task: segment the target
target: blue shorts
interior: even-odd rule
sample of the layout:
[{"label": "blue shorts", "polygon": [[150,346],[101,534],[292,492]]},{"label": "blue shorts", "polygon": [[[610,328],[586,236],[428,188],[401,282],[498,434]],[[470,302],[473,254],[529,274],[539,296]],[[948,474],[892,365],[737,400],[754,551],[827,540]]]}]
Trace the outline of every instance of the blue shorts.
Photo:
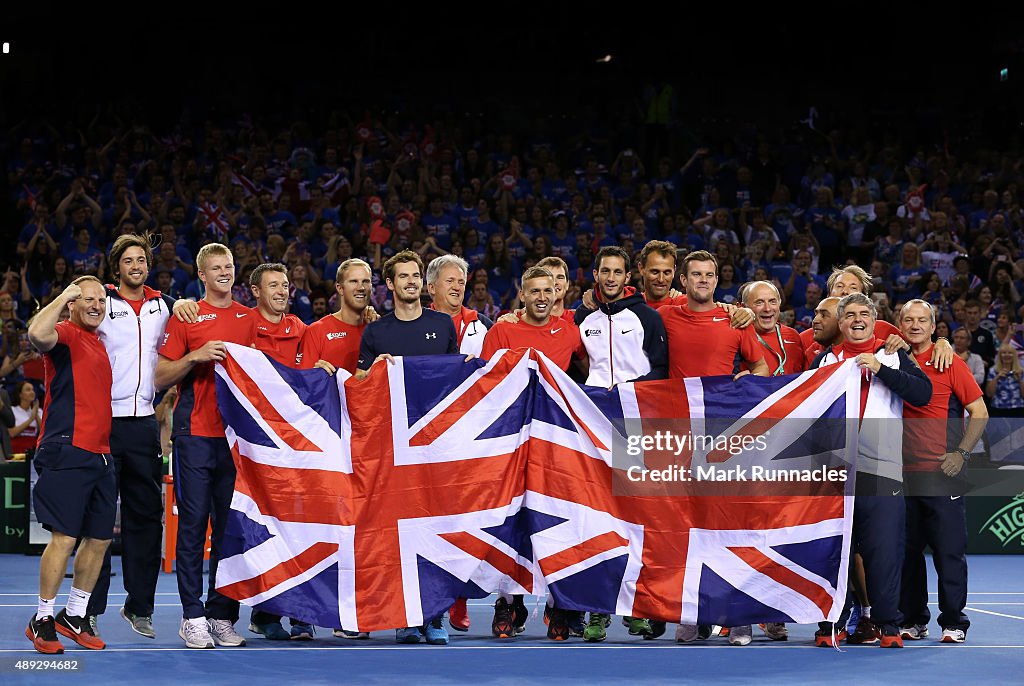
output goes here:
[{"label": "blue shorts", "polygon": [[87,537],[100,540],[112,540],[116,509],[117,489],[114,463],[110,455],[87,452],[70,444],[46,443],[37,448],[33,460],[39,478],[33,490],[33,505],[36,518],[46,530],[58,532],[74,538]]}]

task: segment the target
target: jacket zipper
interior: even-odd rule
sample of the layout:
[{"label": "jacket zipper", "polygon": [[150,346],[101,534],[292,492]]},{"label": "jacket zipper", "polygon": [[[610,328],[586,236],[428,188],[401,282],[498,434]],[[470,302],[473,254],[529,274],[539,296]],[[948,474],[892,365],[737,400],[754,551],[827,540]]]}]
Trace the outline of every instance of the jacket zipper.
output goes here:
[{"label": "jacket zipper", "polygon": [[610,375],[609,384],[609,391],[614,387],[614,365],[613,342],[614,329],[612,316],[609,312],[608,316],[609,332],[609,371]]},{"label": "jacket zipper", "polygon": [[137,416],[137,406],[138,394],[141,387],[141,376],[142,354],[142,325],[141,310],[139,315],[137,315],[138,337],[138,348],[139,352],[137,385],[133,400],[133,416]]}]

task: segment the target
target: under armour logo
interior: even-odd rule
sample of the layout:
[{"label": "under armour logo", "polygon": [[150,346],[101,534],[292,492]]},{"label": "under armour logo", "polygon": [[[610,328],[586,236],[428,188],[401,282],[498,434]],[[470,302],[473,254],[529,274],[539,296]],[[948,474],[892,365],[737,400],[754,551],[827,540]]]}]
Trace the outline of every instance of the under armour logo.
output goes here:
[{"label": "under armour logo", "polygon": [[435,339],[437,338],[437,334],[435,333],[426,333],[425,335],[426,339]]}]

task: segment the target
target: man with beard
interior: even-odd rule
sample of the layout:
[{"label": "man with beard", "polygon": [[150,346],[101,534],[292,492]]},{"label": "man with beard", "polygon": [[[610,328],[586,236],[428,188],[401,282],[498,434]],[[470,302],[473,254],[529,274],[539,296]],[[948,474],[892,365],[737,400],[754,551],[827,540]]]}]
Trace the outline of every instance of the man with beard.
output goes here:
[{"label": "man with beard", "polygon": [[622,382],[667,378],[667,350],[663,323],[654,310],[644,303],[643,296],[632,287],[626,286],[630,279],[629,254],[617,246],[601,248],[595,259],[593,274],[596,286],[596,309],[580,308],[576,310],[574,319],[579,328],[590,362],[587,385],[610,388]]},{"label": "man with beard", "polygon": [[[669,378],[678,378],[734,374],[737,355],[746,363],[747,371],[740,371],[735,378],[750,373],[761,376],[769,376],[771,371],[763,359],[764,351],[744,331],[731,328],[729,313],[714,301],[714,293],[718,278],[718,260],[707,251],[696,251],[688,254],[684,260],[682,276],[687,298],[686,304],[664,306],[658,311],[665,323],[669,350]],[[710,633],[696,625],[680,624],[675,633],[676,642],[689,643]],[[730,632],[729,641],[735,645],[746,645],[751,639],[749,625],[743,633],[743,627],[737,627],[738,631]]]},{"label": "man with beard", "polygon": [[[162,554],[161,541],[163,533],[162,460],[154,403],[155,392],[154,379],[158,348],[171,313],[178,312],[182,321],[194,321],[198,307],[191,301],[174,299],[145,285],[154,258],[148,238],[126,233],[115,240],[108,255],[108,266],[118,287],[106,289],[106,312],[97,332],[107,352],[112,371],[112,422],[110,439],[121,509],[122,573],[127,596],[120,613],[136,633],[151,639],[156,637],[152,622],[156,586]],[[109,549],[89,603],[88,614],[93,630],[97,632],[96,617],[105,613],[110,582]]]},{"label": "man with beard", "polygon": [[682,279],[686,289],[687,304],[663,306],[659,310],[667,333],[669,353],[669,378],[678,378],[734,374],[734,362],[738,352],[749,366],[750,372],[762,376],[770,376],[770,371],[763,359],[763,352],[739,330],[730,327],[729,313],[712,299],[718,280],[717,271],[718,267],[717,258],[705,251],[690,252],[684,259]]},{"label": "man with beard", "polygon": [[[388,289],[394,294],[394,311],[366,326],[361,338],[356,377],[363,378],[371,372],[371,367],[379,362],[394,363],[393,356],[414,356],[458,353],[458,338],[451,316],[441,312],[423,308],[420,297],[423,286],[423,262],[417,253],[404,249],[384,262],[382,272]],[[430,644],[447,646],[449,639],[439,615],[420,627],[408,627],[396,630],[396,642],[401,643],[418,643],[422,637]]]},{"label": "man with beard", "polygon": [[826,350],[842,343],[842,333],[839,328],[837,314],[838,304],[841,298],[837,297],[829,297],[822,300],[815,309],[815,314],[810,331],[812,331],[814,344],[819,352],[812,354],[812,348],[805,349],[805,359],[806,367],[810,366],[822,350]]},{"label": "man with beard", "polygon": [[[610,388],[624,382],[667,378],[668,352],[664,325],[656,311],[644,303],[643,296],[627,285],[631,277],[628,253],[617,245],[601,248],[596,257],[594,270],[596,309],[581,307],[576,310],[575,319],[590,361],[587,385]],[[582,638],[592,642],[605,640],[610,615],[592,612]],[[664,632],[664,624],[659,622],[654,625],[645,618],[625,617],[630,634],[653,638]]]},{"label": "man with beard", "polygon": [[[369,305],[372,288],[372,270],[369,264],[359,258],[350,258],[341,263],[336,273],[335,287],[340,301],[339,310],[322,318],[305,329],[295,362],[302,368],[318,367],[333,375],[339,368],[355,375],[357,366],[361,336],[366,326],[366,312],[372,309]],[[351,631],[341,627],[332,629],[335,637],[359,640],[369,639],[369,632]]]},{"label": "man with beard", "polygon": [[296,361],[303,368],[322,367],[331,374],[342,368],[352,374],[356,372],[361,337],[366,325],[365,314],[369,306],[372,289],[372,270],[369,264],[359,258],[351,258],[341,263],[336,273],[335,287],[339,298],[340,306],[337,312],[325,316],[305,329]]},{"label": "man with beard", "polygon": [[[841,298],[853,293],[862,293],[870,297],[873,287],[873,279],[858,265],[849,265],[841,268],[835,267],[828,278],[826,285],[829,297]],[[886,342],[886,352],[891,353],[901,347],[909,351],[909,344],[903,339],[899,328],[886,321],[876,321],[876,336]],[[946,339],[940,338],[933,349],[933,362],[939,371],[946,369],[951,363],[953,354],[952,347]],[[813,327],[800,333],[800,337],[805,349],[805,357],[811,361],[824,349],[816,342]]]},{"label": "man with beard", "polygon": [[[636,267],[640,275],[644,300],[648,306],[656,310],[666,305],[685,305],[687,301],[686,293],[680,293],[672,286],[675,280],[677,257],[677,249],[675,245],[667,241],[653,240],[647,243],[638,255]],[[730,315],[730,324],[736,328],[744,328],[750,325],[753,318],[751,311],[747,308],[720,303]],[[583,295],[583,304],[592,309],[596,308],[591,290]]]},{"label": "man with beard", "polygon": [[675,245],[666,241],[654,240],[647,243],[641,251],[637,259],[637,268],[641,276],[644,300],[648,305],[656,310],[665,305],[682,305],[686,303],[686,296],[682,294],[673,295],[677,254],[677,249]]}]

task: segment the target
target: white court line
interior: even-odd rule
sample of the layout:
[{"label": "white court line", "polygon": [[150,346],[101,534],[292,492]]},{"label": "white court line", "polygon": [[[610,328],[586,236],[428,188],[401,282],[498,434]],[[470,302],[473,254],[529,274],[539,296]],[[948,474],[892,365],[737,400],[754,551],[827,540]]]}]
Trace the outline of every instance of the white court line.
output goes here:
[{"label": "white court line", "polygon": [[[37,595],[34,593],[0,593],[0,597],[27,597]],[[157,596],[176,596],[180,595],[176,592],[160,592],[153,594]],[[111,592],[107,594],[109,597],[116,596],[127,596],[127,592]],[[66,594],[58,594],[61,595],[68,595]]]},{"label": "white court line", "polygon": [[[1024,606],[1024,602],[998,601],[990,602],[972,602],[971,605],[988,606]],[[20,608],[37,607],[36,603],[25,604],[9,603],[0,603],[0,608]],[[153,607],[180,607],[180,603],[156,603]],[[493,607],[493,603],[467,603],[468,606],[479,607]],[[36,594],[0,594],[0,597],[6,596],[31,597],[35,597]],[[1010,615],[998,615],[1019,619],[1024,620],[1024,617],[1017,617]],[[929,601],[928,605],[933,605],[937,606],[937,601]],[[66,597],[66,595],[59,595],[58,598]],[[175,593],[163,595],[179,595]],[[986,611],[978,610],[981,613]]]},{"label": "white court line", "polygon": [[[999,592],[975,591],[972,590],[968,592],[970,596],[979,595],[1001,595],[1024,596],[1024,591],[1020,592],[1007,592],[1003,591]],[[38,594],[29,592],[31,593],[0,593],[0,597],[34,597]],[[493,602],[490,602],[485,599],[475,599],[470,601],[466,604],[476,606],[493,606]],[[156,592],[155,596],[178,596],[178,592]],[[126,592],[110,592],[107,597],[122,596],[127,596]],[[938,591],[929,591],[929,596],[938,596]],[[68,595],[60,593],[58,597]]]},{"label": "white court line", "polygon": [[[969,591],[969,595],[1024,595],[1024,592],[989,592],[973,591]],[[928,595],[938,595],[938,591],[930,591]]]},{"label": "white court line", "polygon": [[[718,650],[735,651],[735,645],[692,645],[680,646],[672,642],[660,646],[639,644],[622,645],[592,644],[531,645],[509,646],[465,646],[449,645],[428,652],[441,654],[448,651],[503,650],[672,650],[681,651],[704,650]],[[176,648],[112,648],[108,645],[97,657],[105,653],[120,652],[134,653],[165,652],[186,652],[201,655],[214,656],[228,653],[274,652],[278,653],[302,651],[324,652],[331,651],[408,651],[422,656],[423,646],[418,649],[414,645],[400,646],[364,646],[272,647],[264,648],[252,647],[236,650],[203,651],[184,647]],[[1024,645],[998,645],[956,644],[955,648],[948,644],[936,642],[930,644],[907,646],[911,650],[938,649],[944,651],[971,649],[1024,649]],[[808,641],[806,645],[783,645],[777,642],[762,642],[763,649],[774,651],[782,650],[810,650],[821,652],[821,648]],[[0,654],[14,653],[39,655],[36,650],[28,649],[0,649]],[[76,651],[74,655],[85,654]],[[65,658],[71,653],[65,652]],[[853,652],[870,652],[853,650]]]},{"label": "white court line", "polygon": [[[12,604],[0,603],[0,608],[7,607],[12,608],[16,608],[37,607],[37,604]],[[153,607],[181,607],[180,601],[175,603],[156,603]]]},{"label": "white court line", "polygon": [[1013,615],[1006,614],[985,610],[983,610],[968,606],[964,609],[986,614],[1019,620],[1024,621],[1024,617]]}]

